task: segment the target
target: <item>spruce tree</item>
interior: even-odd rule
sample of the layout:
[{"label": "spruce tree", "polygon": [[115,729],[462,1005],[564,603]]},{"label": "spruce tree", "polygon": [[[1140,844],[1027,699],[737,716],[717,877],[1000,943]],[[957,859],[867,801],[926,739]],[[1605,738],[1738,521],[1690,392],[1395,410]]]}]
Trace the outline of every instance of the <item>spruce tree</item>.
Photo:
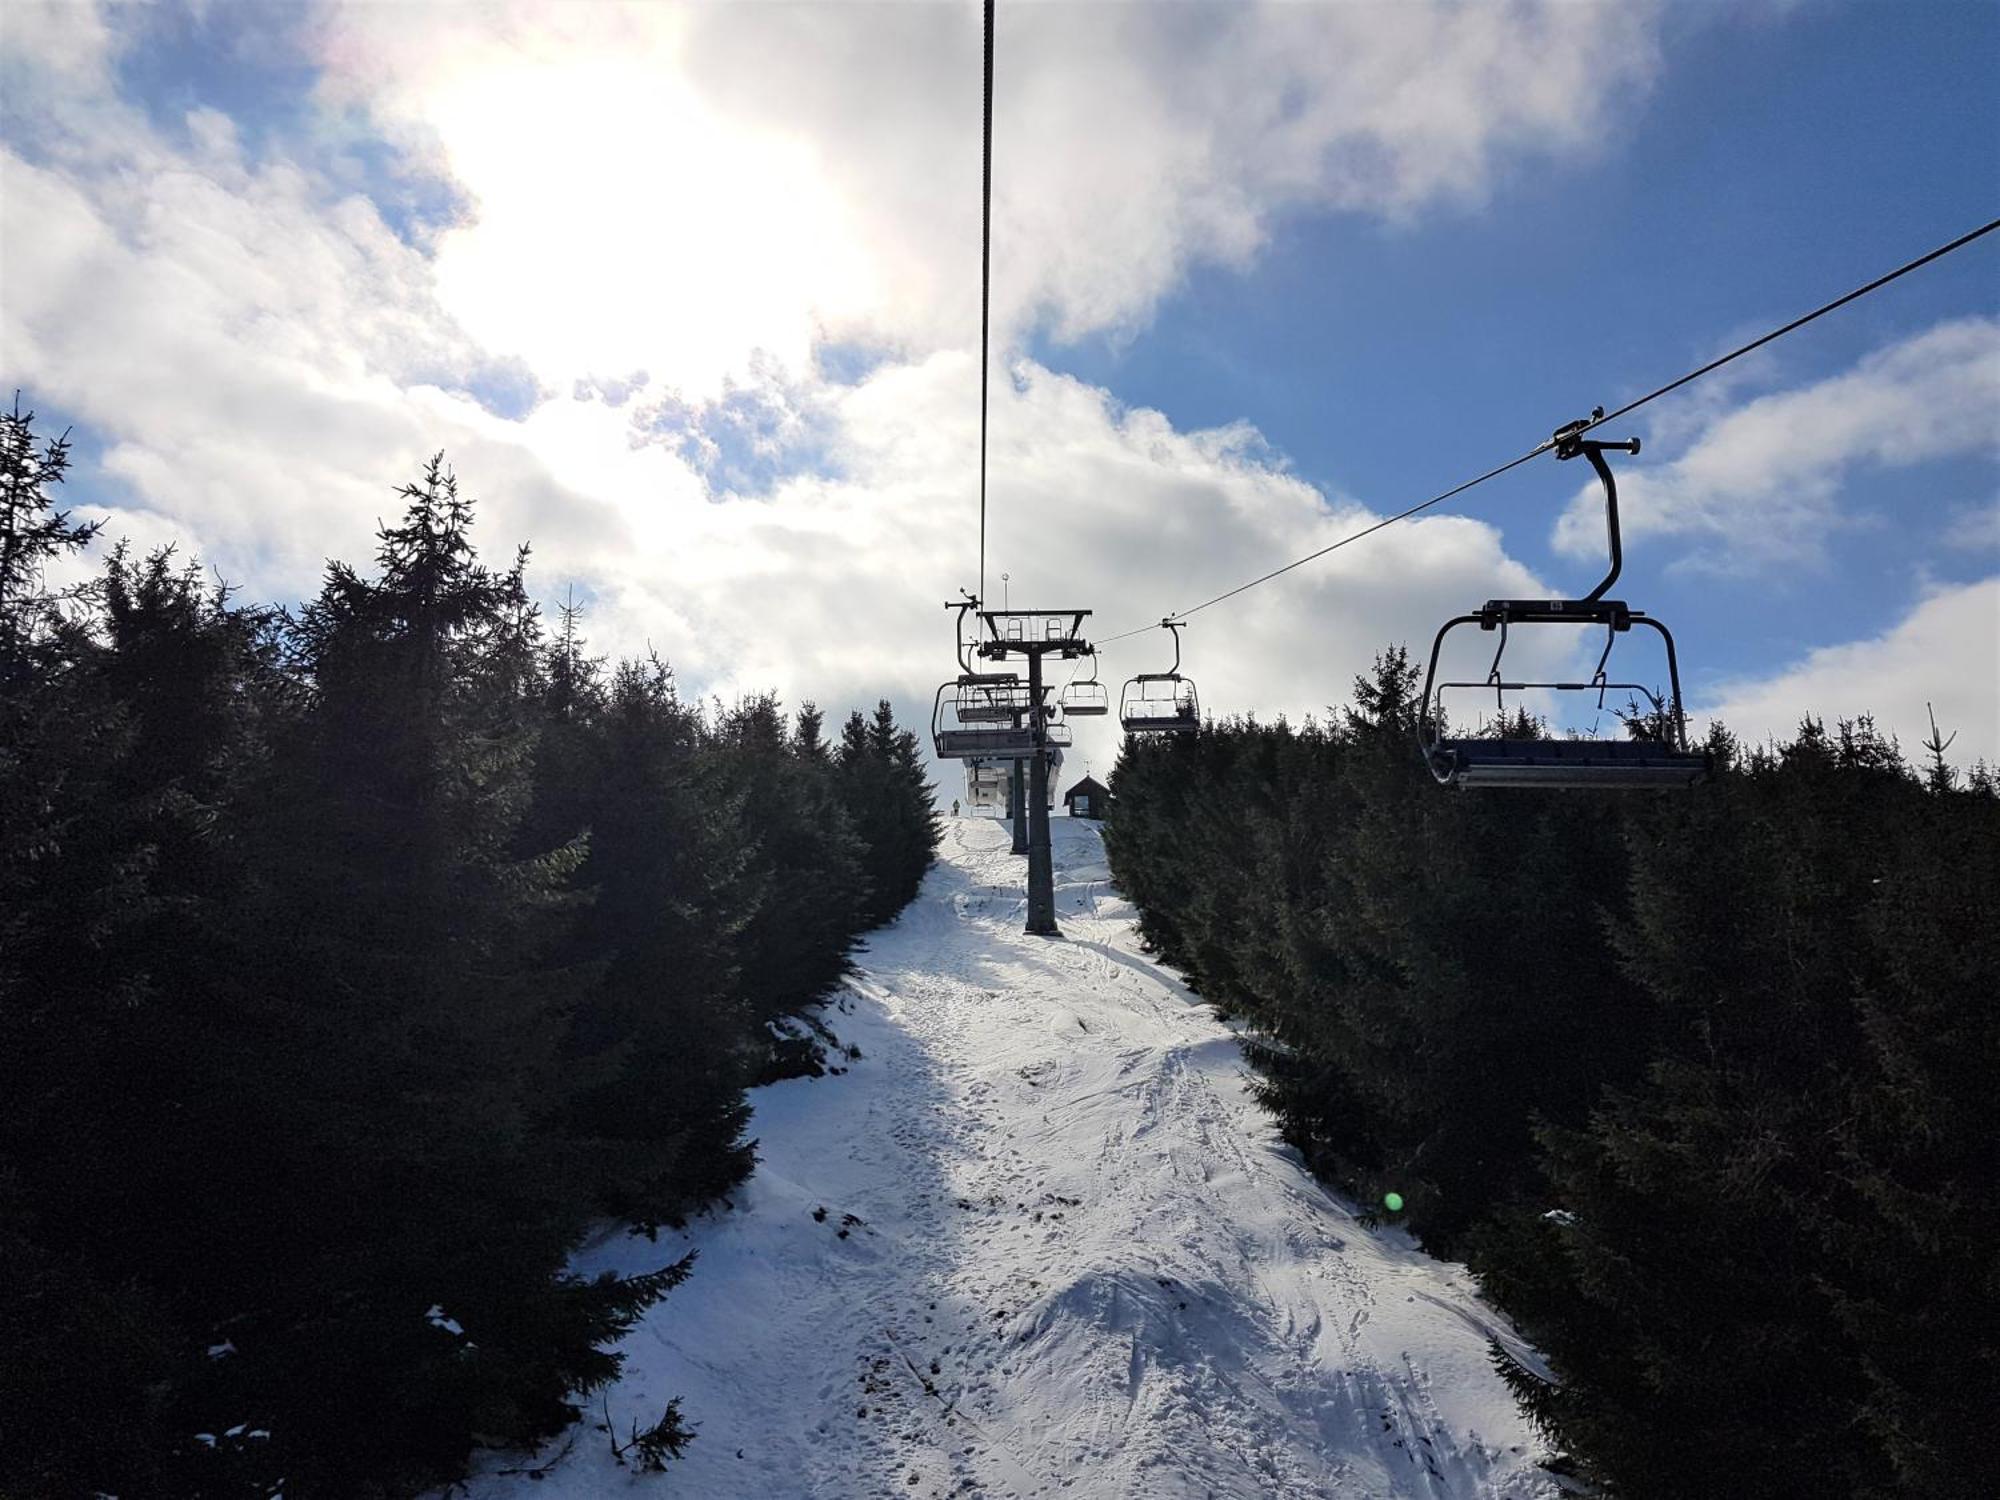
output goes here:
[{"label": "spruce tree", "polygon": [[[754,834],[753,866],[761,900],[742,930],[741,971],[744,994],[755,1018],[767,1024],[800,1015],[846,973],[870,894],[863,846],[834,794],[832,766],[822,759],[801,757],[786,730],[774,698],[748,697],[721,714],[708,757],[721,786],[741,799]],[[796,1066],[795,1048],[776,1048],[771,1062],[782,1069]]]},{"label": "spruce tree", "polygon": [[50,562],[82,549],[97,535],[102,522],[72,522],[71,513],[56,509],[51,491],[66,479],[70,446],[67,434],[38,440],[34,430],[35,413],[22,410],[18,391],[11,410],[0,412],[0,685],[12,686],[31,643],[49,626],[51,613],[64,594],[46,589],[44,571]]},{"label": "spruce tree", "polygon": [[749,1111],[742,1093],[761,1054],[752,1009],[742,988],[738,945],[765,898],[742,796],[728,788],[705,755],[705,728],[675,694],[671,672],[656,658],[620,663],[584,734],[573,768],[582,785],[566,805],[592,835],[581,878],[596,896],[577,929],[577,951],[602,957],[603,967],[576,1006],[567,1052],[590,1076],[567,1117],[578,1144],[580,1173],[595,1183],[602,1208],[645,1225],[679,1221],[741,1180],[754,1158],[742,1135]]},{"label": "spruce tree", "polygon": [[[575,1282],[560,1270],[585,1214],[551,1126],[567,1104],[560,1053],[574,981],[547,958],[574,915],[570,881],[586,852],[580,841],[523,852],[515,844],[530,805],[539,637],[518,561],[505,573],[481,565],[469,537],[473,510],[436,459],[404,491],[405,517],[381,532],[376,579],[337,563],[293,631],[293,652],[311,698],[258,818],[273,876],[260,888],[257,918],[289,935],[282,968],[261,976],[286,1005],[306,1069],[285,1081],[306,1101],[302,1129],[289,1141],[279,1219],[312,1247],[260,1294],[264,1309],[238,1340],[242,1362],[292,1399],[270,1424],[314,1453],[328,1488],[350,1482],[348,1463],[448,1476],[474,1432],[521,1439],[551,1431],[569,1416],[568,1391],[604,1378],[614,1366],[595,1344],[624,1315],[619,1291]],[[320,1352],[310,1391],[279,1374],[306,1329]],[[375,1453],[342,1457],[336,1432],[370,1430]],[[453,1335],[425,1311],[435,1305],[464,1333]]]},{"label": "spruce tree", "polygon": [[870,721],[855,711],[846,724],[836,758],[840,799],[862,844],[870,894],[862,915],[871,926],[888,920],[913,898],[932,861],[941,832],[935,813],[934,791],[925,773],[921,748],[914,734],[896,724],[890,702],[884,698]]}]

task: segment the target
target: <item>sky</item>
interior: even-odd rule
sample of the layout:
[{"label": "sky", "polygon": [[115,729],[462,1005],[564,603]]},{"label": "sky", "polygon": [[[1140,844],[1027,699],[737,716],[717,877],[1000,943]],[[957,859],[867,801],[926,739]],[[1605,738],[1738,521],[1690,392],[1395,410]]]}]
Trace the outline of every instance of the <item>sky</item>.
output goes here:
[{"label": "sky", "polygon": [[[773,690],[835,712],[887,695],[915,723],[955,667],[946,599],[978,587],[980,9],[974,4],[91,3],[0,5],[0,378],[77,446],[66,502],[142,548],[174,544],[259,600],[310,597],[331,557],[365,562],[398,487],[441,449],[476,500],[488,557],[531,541],[537,595],[582,600],[594,651],[660,651],[690,696]],[[2000,8],[1986,3],[1030,4],[1001,0],[997,29],[987,598],[1090,611],[1099,637],[1142,628],[1525,451],[1566,421],[1622,402],[2000,213]],[[1672,626],[1697,727],[1716,714],[1750,742],[1791,732],[1802,714],[1873,715],[1915,754],[1933,709],[1958,761],[2000,760],[2000,233],[1619,422],[1626,564],[1616,594]],[[1451,503],[1193,617],[1183,657],[1209,713],[1301,718],[1338,704],[1386,644],[1426,651],[1437,624],[1492,597],[1581,593],[1602,573],[1601,505],[1583,467],[1544,456]],[[1106,647],[1104,681],[1166,666],[1172,644],[1152,630]],[[1521,665],[1587,671],[1598,644],[1541,636],[1516,647]],[[1109,770],[1116,729],[1082,724],[1069,770]],[[1664,675],[1635,636],[1612,660],[1642,684]],[[1476,641],[1449,665],[1484,675]]]}]

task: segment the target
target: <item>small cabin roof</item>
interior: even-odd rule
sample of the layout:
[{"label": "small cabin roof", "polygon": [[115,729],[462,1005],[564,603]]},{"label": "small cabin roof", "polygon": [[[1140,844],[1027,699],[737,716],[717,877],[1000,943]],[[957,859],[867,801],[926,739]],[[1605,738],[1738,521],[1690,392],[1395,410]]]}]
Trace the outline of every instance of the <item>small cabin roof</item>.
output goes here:
[{"label": "small cabin roof", "polygon": [[1108,788],[1088,775],[1063,793],[1063,800],[1067,802],[1080,794],[1108,795]]}]

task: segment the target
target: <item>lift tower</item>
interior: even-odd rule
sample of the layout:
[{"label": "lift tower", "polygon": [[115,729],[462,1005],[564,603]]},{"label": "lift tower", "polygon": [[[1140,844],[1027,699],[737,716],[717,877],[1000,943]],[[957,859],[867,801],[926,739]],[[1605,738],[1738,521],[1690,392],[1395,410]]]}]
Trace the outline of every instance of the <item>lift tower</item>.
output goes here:
[{"label": "lift tower", "polygon": [[1011,762],[1010,781],[1010,801],[1012,844],[1010,853],[1025,855],[1029,850],[1029,841],[1026,760],[1016,759]]},{"label": "lift tower", "polygon": [[1027,769],[1028,857],[1028,903],[1026,932],[1031,935],[1057,936],[1048,807],[1048,745],[1068,738],[1068,726],[1052,725],[1043,676],[1043,658],[1074,659],[1090,654],[1091,648],[1080,634],[1088,609],[978,611],[987,631],[977,648],[979,657],[1000,662],[1017,655],[1028,659],[1028,716],[1032,730],[1032,751]]}]

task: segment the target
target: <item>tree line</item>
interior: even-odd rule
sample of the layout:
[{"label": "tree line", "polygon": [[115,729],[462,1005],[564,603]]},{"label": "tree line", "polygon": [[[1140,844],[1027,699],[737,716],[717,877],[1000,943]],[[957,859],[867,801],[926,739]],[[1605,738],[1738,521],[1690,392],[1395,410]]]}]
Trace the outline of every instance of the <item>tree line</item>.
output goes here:
[{"label": "tree line", "polygon": [[[654,1231],[721,1199],[754,1165],[746,1087],[833,1065],[812,1008],[846,972],[858,937],[910,900],[939,834],[916,742],[883,702],[830,737],[812,704],[788,719],[772,696],[690,705],[658,657],[608,663],[589,654],[575,608],[547,629],[526,588],[526,548],[502,568],[479,558],[471,506],[440,457],[407,487],[370,570],[331,563],[317,597],[293,610],[244,603],[171,554],[113,549],[95,579],[58,589],[48,571],[96,533],[54,505],[70,454],[16,405],[0,417],[0,1494],[387,1497],[454,1477],[474,1444],[526,1444],[559,1430],[619,1363],[604,1346],[692,1271],[690,1256],[626,1280],[573,1276],[565,1263],[590,1226],[608,1215]],[[626,1418],[655,1458],[690,1439],[677,1404]]]},{"label": "tree line", "polygon": [[1993,1171],[2000,1118],[2000,796],[1987,766],[1955,772],[1935,735],[1917,769],[1869,722],[1805,723],[1790,742],[1751,750],[1713,730],[1714,781],[1687,794],[1450,793],[1433,784],[1413,749],[1419,675],[1395,648],[1326,724],[1229,722],[1187,741],[1129,743],[1115,772],[1107,840],[1114,877],[1142,912],[1142,936],[1206,998],[1244,1023],[1264,1102],[1314,1170],[1364,1204],[1400,1195],[1402,1220],[1435,1252],[1466,1258],[1489,1296],[1546,1356],[1554,1384],[1495,1349],[1495,1359],[1572,1474],[1606,1497],[1962,1497],[2000,1495],[2000,1462],[1984,1432],[2000,1402],[2000,1212]]}]

